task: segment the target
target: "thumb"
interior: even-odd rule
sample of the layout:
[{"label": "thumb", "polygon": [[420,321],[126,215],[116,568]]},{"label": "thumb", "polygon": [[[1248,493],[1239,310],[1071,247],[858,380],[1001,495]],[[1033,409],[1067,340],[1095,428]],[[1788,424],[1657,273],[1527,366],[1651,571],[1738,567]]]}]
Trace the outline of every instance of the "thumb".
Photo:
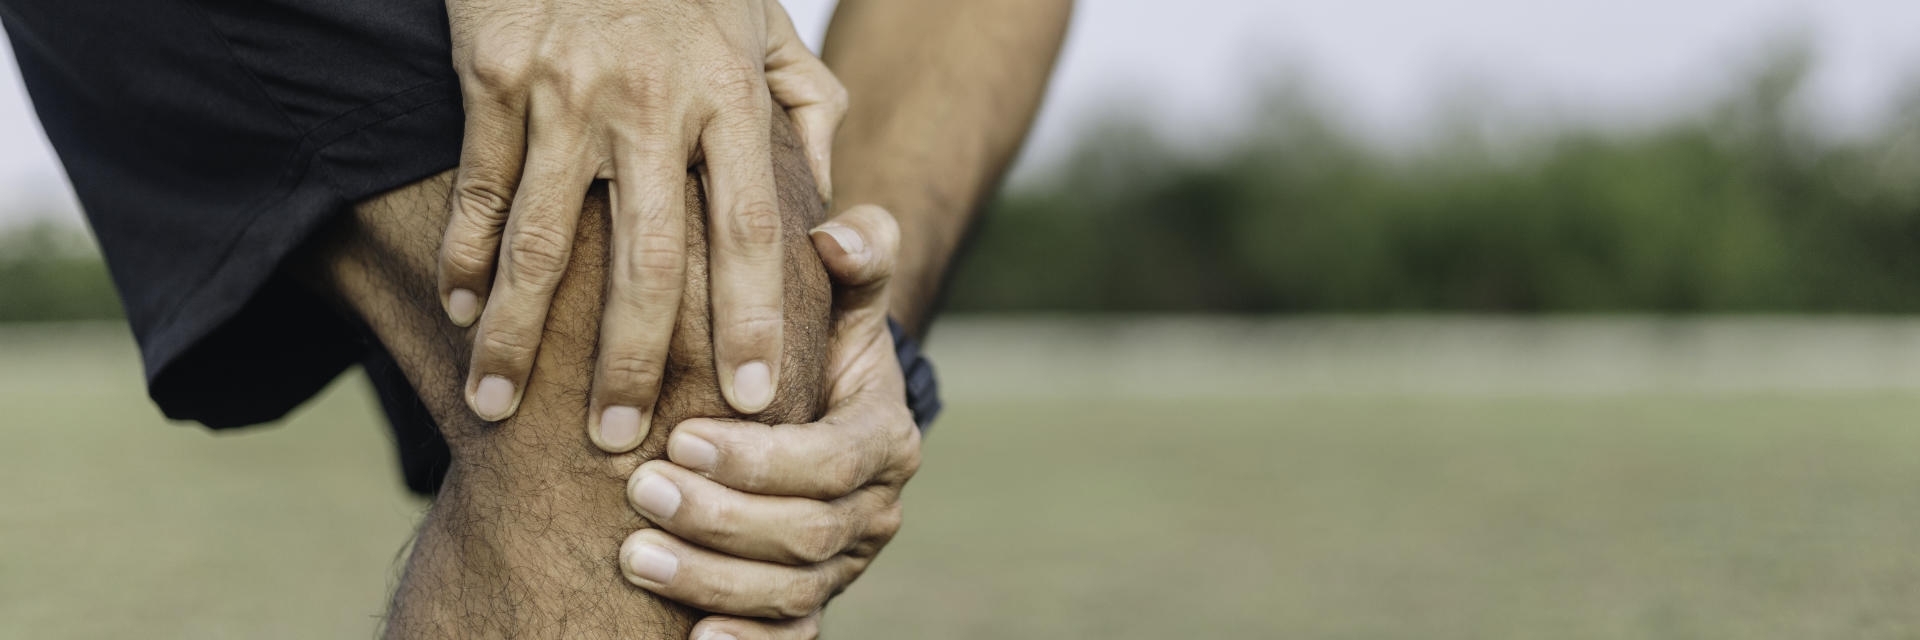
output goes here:
[{"label": "thumb", "polygon": [[843,330],[868,322],[883,325],[888,306],[887,287],[897,263],[899,242],[899,229],[892,214],[875,205],[859,205],[845,211],[812,230],[810,236],[835,287],[835,309]]},{"label": "thumb", "polygon": [[768,49],[765,70],[767,86],[776,102],[786,109],[794,124],[805,151],[822,202],[830,202],[832,198],[831,173],[831,154],[834,137],[848,109],[848,92],[823,62],[808,49],[798,35],[790,19],[778,2],[768,0],[766,11]]}]

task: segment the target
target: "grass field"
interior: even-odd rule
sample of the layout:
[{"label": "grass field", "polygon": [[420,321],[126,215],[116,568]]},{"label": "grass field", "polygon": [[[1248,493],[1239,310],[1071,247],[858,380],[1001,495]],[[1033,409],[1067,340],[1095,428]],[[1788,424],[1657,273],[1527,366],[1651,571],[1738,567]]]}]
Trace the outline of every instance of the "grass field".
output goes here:
[{"label": "grass field", "polygon": [[[864,579],[828,609],[832,638],[1914,638],[1920,627],[1920,322],[1855,320],[1674,323],[1609,319],[1557,324],[1475,319],[1391,321],[1329,319],[1286,323],[1104,323],[1091,332],[1064,321],[955,323],[934,346],[949,381],[949,411],[928,439],[926,465],[908,492],[908,527]],[[116,327],[0,327],[0,637],[358,638],[372,633],[401,548],[423,505],[403,496],[365,383],[348,377],[282,425],[227,436],[164,423],[142,395],[131,346]]]}]

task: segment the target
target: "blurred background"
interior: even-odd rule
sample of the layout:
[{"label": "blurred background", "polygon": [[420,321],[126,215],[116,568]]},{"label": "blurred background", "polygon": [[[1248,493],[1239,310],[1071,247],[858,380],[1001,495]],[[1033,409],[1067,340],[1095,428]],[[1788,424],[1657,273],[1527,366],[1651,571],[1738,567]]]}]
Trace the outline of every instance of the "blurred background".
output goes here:
[{"label": "blurred background", "polygon": [[[1906,638],[1920,635],[1920,351],[1920,145],[1920,4],[1895,0],[1205,1],[1082,1],[1044,114],[960,269],[930,344],[950,408],[928,438],[906,529],[864,579],[828,609],[828,634],[841,637],[1189,637],[1203,634],[1321,638]],[[35,636],[324,637],[371,634],[422,503],[404,495],[373,397],[355,373],[280,425],[216,436],[191,425],[168,426],[143,395],[133,346],[77,208],[7,59],[0,61],[0,505],[0,625]],[[830,0],[786,0],[803,33],[824,30]]]}]

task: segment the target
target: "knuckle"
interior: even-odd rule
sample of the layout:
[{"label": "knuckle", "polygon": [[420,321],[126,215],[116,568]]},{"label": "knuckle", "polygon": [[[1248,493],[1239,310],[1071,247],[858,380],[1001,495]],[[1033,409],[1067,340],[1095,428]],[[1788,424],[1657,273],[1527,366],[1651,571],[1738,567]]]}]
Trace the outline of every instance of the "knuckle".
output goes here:
[{"label": "knuckle", "polygon": [[898,422],[903,426],[896,446],[898,462],[896,466],[910,475],[917,471],[921,462],[921,433],[911,416],[903,416]]},{"label": "knuckle", "polygon": [[[897,465],[902,482],[916,474],[922,464],[922,453],[916,442],[915,446],[907,448],[901,456]],[[916,434],[915,440],[919,439]]]},{"label": "knuckle", "polygon": [[728,320],[730,337],[750,342],[769,340],[784,329],[783,317],[778,307],[764,307],[757,304],[735,312]]},{"label": "knuckle", "polygon": [[593,96],[606,84],[613,81],[616,74],[605,72],[600,61],[592,57],[588,49],[570,48],[540,56],[532,71],[533,81],[539,85],[543,95],[548,95],[557,100],[559,108],[564,112],[579,112],[592,102]]},{"label": "knuckle", "polygon": [[894,502],[873,517],[872,524],[872,529],[875,533],[875,537],[883,541],[889,540],[900,531],[904,523],[904,514],[902,504]]},{"label": "knuckle", "polygon": [[521,334],[497,329],[486,332],[481,338],[477,348],[490,357],[506,363],[523,364],[530,362],[537,347],[536,340]]},{"label": "knuckle", "polygon": [[743,519],[736,504],[729,500],[722,499],[707,501],[697,512],[699,517],[689,519],[691,525],[698,530],[697,535],[701,542],[716,545],[734,545],[742,536],[741,523]]},{"label": "knuckle", "polygon": [[657,388],[663,378],[664,362],[659,359],[636,354],[611,354],[602,365],[602,375],[608,376],[608,382],[615,388],[629,393],[640,392]]},{"label": "knuckle", "polygon": [[874,515],[874,529],[884,541],[901,531],[900,527],[906,524],[906,509],[902,509],[898,501],[893,504],[889,505]]},{"label": "knuckle", "polygon": [[835,456],[824,468],[822,478],[830,492],[842,496],[850,493],[862,485],[864,478],[864,467],[856,457],[845,454]]},{"label": "knuckle", "polygon": [[649,294],[678,293],[683,285],[684,251],[682,243],[664,234],[646,233],[636,237],[626,262],[627,270],[626,277],[640,292]]},{"label": "knuckle", "polygon": [[492,171],[469,167],[454,195],[456,210],[468,223],[483,226],[496,226],[504,222],[511,205],[512,191],[506,181],[491,175]]},{"label": "knuckle", "polygon": [[822,515],[802,524],[788,539],[788,551],[794,559],[806,564],[815,564],[826,561],[838,554],[838,544],[845,528],[843,521],[835,515]]},{"label": "knuckle", "polygon": [[482,50],[469,62],[465,73],[467,81],[483,91],[500,94],[509,93],[517,93],[527,86],[534,69],[534,60],[519,55],[488,53]]},{"label": "knuckle", "polygon": [[625,65],[620,74],[623,80],[622,89],[627,97],[641,106],[649,106],[664,103],[669,94],[666,88],[672,79],[667,65],[654,63],[646,59],[637,59]]},{"label": "knuckle", "polygon": [[861,235],[880,247],[890,249],[898,243],[899,228],[896,220],[890,212],[878,206],[862,204],[850,209],[844,215],[844,223],[858,229]]},{"label": "knuckle", "polygon": [[890,256],[897,251],[900,239],[900,230],[898,222],[892,214],[884,209],[876,207],[871,211],[873,233],[880,246],[887,248]]},{"label": "knuckle", "polygon": [[483,275],[491,267],[494,255],[491,250],[483,246],[480,241],[470,238],[451,239],[443,246],[442,257],[443,263],[449,274],[458,277],[477,277]]},{"label": "knuckle", "polygon": [[850,94],[844,85],[835,76],[828,72],[825,76],[825,103],[840,116],[844,116],[850,106]]},{"label": "knuckle", "polygon": [[796,619],[805,617],[812,614],[824,598],[818,594],[804,592],[798,588],[775,600],[772,607],[773,617],[780,619]]},{"label": "knuckle", "polygon": [[871,517],[862,536],[849,547],[847,552],[850,557],[870,559],[878,555],[881,551],[901,530],[903,523],[903,511],[899,502],[895,501]]},{"label": "knuckle", "polygon": [[532,226],[516,231],[508,242],[507,251],[514,277],[524,283],[542,286],[553,284],[566,267],[570,247],[558,232],[544,227]]},{"label": "knuckle", "polygon": [[727,232],[730,240],[738,246],[756,249],[762,249],[778,246],[782,227],[782,218],[776,205],[766,199],[755,198],[740,208],[728,221]]},{"label": "knuckle", "polygon": [[739,108],[751,108],[764,105],[765,87],[764,66],[742,57],[730,56],[712,66],[708,75],[709,85],[721,99],[723,106]]},{"label": "knuckle", "polygon": [[721,584],[706,585],[690,591],[686,597],[687,601],[699,609],[711,611],[725,611],[735,609],[732,605],[734,598],[732,593],[727,590],[730,586]]}]

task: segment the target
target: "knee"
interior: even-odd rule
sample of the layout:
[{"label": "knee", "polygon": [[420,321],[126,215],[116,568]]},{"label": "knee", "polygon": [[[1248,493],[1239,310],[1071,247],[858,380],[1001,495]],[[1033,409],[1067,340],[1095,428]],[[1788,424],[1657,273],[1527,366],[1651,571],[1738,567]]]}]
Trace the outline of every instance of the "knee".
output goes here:
[{"label": "knee", "polygon": [[619,456],[602,455],[586,437],[585,423],[598,344],[609,261],[610,206],[606,184],[595,185],[585,203],[571,257],[555,295],[531,379],[518,415],[495,429],[523,431],[516,436],[503,433],[487,438],[513,445],[537,444],[541,451],[558,451],[595,469],[605,469],[621,478],[640,462],[661,455],[670,426],[693,417],[745,418],[768,423],[807,422],[825,410],[827,342],[829,338],[830,286],[807,232],[825,218],[797,139],[783,117],[774,118],[774,162],[782,219],[784,292],[782,373],[772,406],[758,414],[747,416],[736,414],[721,396],[713,353],[708,272],[708,213],[700,179],[690,172],[684,185],[686,204],[686,280],[653,422],[658,427],[635,453]]},{"label": "knee", "polygon": [[[596,470],[623,480],[625,471],[661,453],[669,429],[658,428],[634,455],[607,456],[590,444],[585,427],[608,270],[609,201],[605,184],[595,185],[584,204],[570,256],[551,305],[535,364],[519,412],[503,424],[488,424],[473,416],[460,397],[474,333],[448,323],[436,300],[436,255],[446,222],[449,176],[444,174],[365,201],[312,251],[313,280],[368,324],[405,372],[453,449],[454,464],[499,462],[517,474],[545,469]],[[687,264],[683,298],[653,424],[669,426],[691,417],[745,417],[766,422],[805,422],[818,416],[824,405],[830,286],[806,233],[825,218],[798,141],[783,113],[772,121],[775,173],[781,209],[785,266],[784,353],[775,403],[758,416],[737,416],[720,396],[712,353],[707,270],[707,213],[700,180],[690,172],[685,183]],[[509,460],[533,456],[563,459],[567,464],[504,465]]]}]

